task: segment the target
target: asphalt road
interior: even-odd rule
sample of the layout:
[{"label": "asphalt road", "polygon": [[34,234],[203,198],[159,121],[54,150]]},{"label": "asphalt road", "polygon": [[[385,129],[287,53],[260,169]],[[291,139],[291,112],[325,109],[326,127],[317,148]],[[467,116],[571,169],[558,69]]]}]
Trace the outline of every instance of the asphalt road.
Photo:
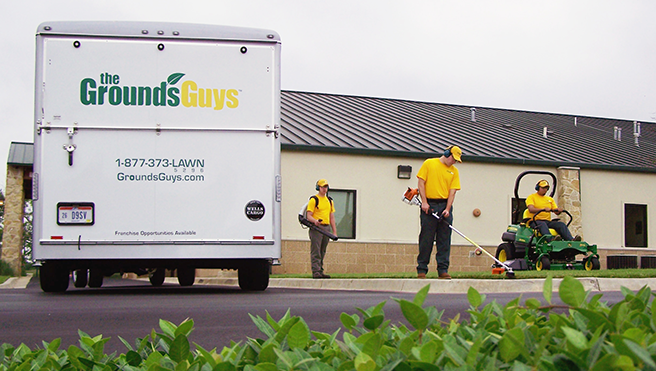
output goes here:
[{"label": "asphalt road", "polygon": [[[412,299],[414,294],[390,292],[321,290],[270,288],[263,292],[244,292],[237,288],[230,287],[197,285],[183,288],[175,284],[154,288],[148,282],[106,278],[102,288],[94,289],[78,289],[71,286],[65,293],[49,294],[42,292],[37,279],[33,279],[26,289],[0,290],[0,343],[9,343],[16,346],[23,342],[30,347],[42,346],[42,340],[49,341],[61,337],[63,347],[73,344],[78,345],[78,329],[92,336],[101,335],[112,338],[105,346],[106,353],[115,352],[124,353],[128,349],[119,341],[119,336],[133,344],[137,338],[143,338],[154,329],[159,330],[159,319],[165,319],[177,324],[188,318],[194,319],[195,329],[189,339],[206,349],[221,348],[233,341],[264,337],[250,319],[249,314],[265,317],[267,310],[276,321],[290,308],[292,315],[302,316],[312,330],[331,333],[341,327],[339,316],[343,311],[349,314],[358,313],[356,308],[366,309],[387,300],[384,310],[386,317],[396,324],[404,322],[399,306],[392,298]],[[445,310],[444,318],[452,318],[459,313],[466,319],[469,305],[465,294],[429,294],[425,303]],[[519,295],[513,294],[487,294],[487,302],[494,300],[505,304]],[[604,300],[613,303],[623,299],[619,292],[604,293]],[[523,299],[531,297],[542,299],[542,293],[524,293]]]}]

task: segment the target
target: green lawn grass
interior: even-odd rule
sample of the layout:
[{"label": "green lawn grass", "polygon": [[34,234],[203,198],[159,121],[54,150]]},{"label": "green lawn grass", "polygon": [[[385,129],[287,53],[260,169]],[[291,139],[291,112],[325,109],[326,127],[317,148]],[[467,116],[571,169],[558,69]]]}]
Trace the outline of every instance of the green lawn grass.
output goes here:
[{"label": "green lawn grass", "polygon": [[[527,271],[515,271],[516,279],[526,279],[545,278],[548,276],[555,278],[561,278],[566,276],[583,277],[616,278],[641,278],[656,277],[656,269],[614,269],[610,270],[598,270],[594,271],[576,270],[571,270]],[[411,278],[416,278],[416,273],[412,272],[400,272],[396,273],[347,274],[331,273],[332,278],[347,279],[356,279]],[[492,274],[490,269],[489,271],[469,272],[449,272],[453,279],[506,279],[506,274]],[[311,278],[311,274],[273,274],[271,278]],[[429,272],[426,278],[438,278],[437,272]]]}]

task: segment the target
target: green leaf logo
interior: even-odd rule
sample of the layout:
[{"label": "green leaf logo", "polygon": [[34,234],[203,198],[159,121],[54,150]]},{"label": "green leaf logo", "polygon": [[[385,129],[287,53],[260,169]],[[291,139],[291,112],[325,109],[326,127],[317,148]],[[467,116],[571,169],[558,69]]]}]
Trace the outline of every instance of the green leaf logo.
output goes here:
[{"label": "green leaf logo", "polygon": [[186,74],[181,73],[172,73],[167,79],[168,84],[170,85],[174,85]]}]

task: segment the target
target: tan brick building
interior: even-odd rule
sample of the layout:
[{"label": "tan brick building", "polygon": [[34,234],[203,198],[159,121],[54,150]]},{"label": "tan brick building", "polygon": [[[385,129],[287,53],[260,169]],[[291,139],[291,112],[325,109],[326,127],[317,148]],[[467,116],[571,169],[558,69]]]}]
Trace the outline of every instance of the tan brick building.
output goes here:
[{"label": "tan brick building", "polygon": [[[298,210],[314,192],[314,183],[321,178],[328,179],[336,203],[340,240],[330,243],[325,264],[327,273],[415,272],[419,228],[418,208],[401,203],[401,196],[408,187],[417,187],[416,172],[426,158],[439,156],[448,145],[457,144],[463,149],[463,163],[457,165],[461,175],[462,190],[458,192],[454,206],[454,226],[493,254],[511,218],[514,181],[519,173],[528,170],[550,171],[556,175],[559,183],[556,201],[575,216],[571,230],[599,248],[603,270],[607,265],[607,256],[625,256],[639,267],[643,256],[656,257],[656,246],[650,236],[656,236],[656,196],[656,124],[622,120],[375,98],[282,91],[282,264],[273,268],[274,273],[310,273],[308,232],[297,221]],[[474,249],[465,239],[453,234],[450,271],[488,271],[492,260],[473,253]],[[21,203],[19,186],[29,184],[30,164],[16,163],[11,155],[8,169],[7,202]],[[18,242],[5,221],[2,257],[15,263]],[[529,178],[519,191],[525,197],[531,193],[538,178]],[[20,220],[19,207],[9,217]],[[430,270],[436,269],[434,258]]]}]

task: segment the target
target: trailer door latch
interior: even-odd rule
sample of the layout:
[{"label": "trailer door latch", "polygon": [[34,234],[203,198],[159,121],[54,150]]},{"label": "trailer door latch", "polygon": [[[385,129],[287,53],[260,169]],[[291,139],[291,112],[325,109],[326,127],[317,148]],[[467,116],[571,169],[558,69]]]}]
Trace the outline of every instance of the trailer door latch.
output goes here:
[{"label": "trailer door latch", "polygon": [[[73,166],[73,153],[76,149],[76,145],[72,143],[73,141],[73,136],[78,133],[77,132],[77,127],[69,127],[67,130],[67,134],[69,138],[69,143],[63,145],[63,149],[67,151],[68,153],[68,162],[69,166]],[[77,125],[77,123],[74,124]]]},{"label": "trailer door latch", "polygon": [[68,144],[63,146],[64,150],[66,150],[68,153],[68,162],[69,166],[72,166],[73,164],[73,152],[75,151],[76,147],[76,145],[74,144]]},{"label": "trailer door latch", "polygon": [[75,144],[64,144],[64,148],[68,154],[68,166],[73,166],[73,150],[74,152],[76,147]]}]

